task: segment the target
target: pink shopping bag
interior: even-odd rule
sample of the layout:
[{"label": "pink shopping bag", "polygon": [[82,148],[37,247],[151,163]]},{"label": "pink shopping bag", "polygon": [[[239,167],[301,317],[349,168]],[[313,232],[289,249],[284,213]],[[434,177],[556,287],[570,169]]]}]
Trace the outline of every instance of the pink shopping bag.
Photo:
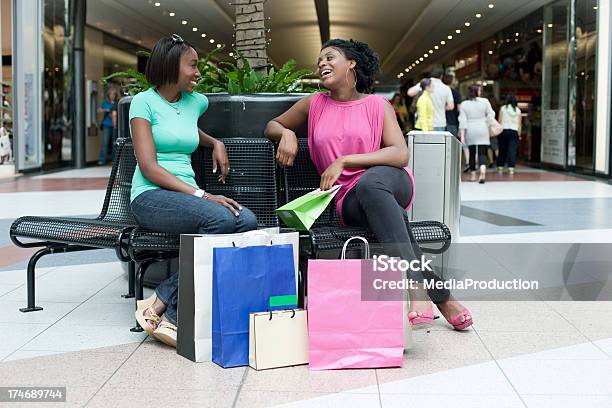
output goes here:
[{"label": "pink shopping bag", "polygon": [[348,242],[355,238],[363,240],[366,244],[366,258],[370,258],[366,240],[362,237],[353,237],[345,243],[340,260],[308,260],[308,323],[309,367],[314,370],[354,368],[367,368],[400,367],[403,362],[404,341],[403,318],[403,301],[361,301],[361,274],[362,262],[372,262],[371,260],[345,259],[345,253]]}]

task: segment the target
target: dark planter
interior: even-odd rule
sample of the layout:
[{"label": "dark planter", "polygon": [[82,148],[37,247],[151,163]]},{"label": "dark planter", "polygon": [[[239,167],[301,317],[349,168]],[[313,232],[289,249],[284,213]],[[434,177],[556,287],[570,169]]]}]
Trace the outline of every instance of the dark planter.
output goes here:
[{"label": "dark planter", "polygon": [[[293,104],[308,94],[280,94],[272,93],[250,94],[237,94],[217,93],[215,94],[206,94],[209,100],[209,109],[199,118],[199,127],[207,133],[216,138],[253,137],[264,137],[263,132],[268,121],[278,116],[290,108]],[[125,97],[119,102],[118,113],[118,131],[120,137],[126,137],[129,133],[129,107],[132,97]],[[307,125],[305,124],[295,133],[300,137],[307,137]]]}]

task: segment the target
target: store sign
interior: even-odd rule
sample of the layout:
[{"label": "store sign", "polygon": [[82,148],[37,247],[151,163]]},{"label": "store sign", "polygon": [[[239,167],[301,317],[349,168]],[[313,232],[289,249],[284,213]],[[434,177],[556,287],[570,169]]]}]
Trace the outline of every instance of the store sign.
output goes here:
[{"label": "store sign", "polygon": [[562,166],[566,166],[566,131],[567,111],[564,109],[558,109],[554,110],[542,110],[542,136],[541,161],[545,163],[554,164]]},{"label": "store sign", "polygon": [[13,50],[14,118],[13,122],[14,130],[16,169],[18,171],[41,167],[42,163],[42,68],[43,61],[42,50],[42,19],[43,7],[42,0],[22,0],[13,2]]},{"label": "store sign", "polygon": [[462,79],[468,77],[472,74],[481,72],[481,62],[482,58],[481,51],[481,43],[476,43],[462,50],[455,55],[455,74],[458,79]]}]

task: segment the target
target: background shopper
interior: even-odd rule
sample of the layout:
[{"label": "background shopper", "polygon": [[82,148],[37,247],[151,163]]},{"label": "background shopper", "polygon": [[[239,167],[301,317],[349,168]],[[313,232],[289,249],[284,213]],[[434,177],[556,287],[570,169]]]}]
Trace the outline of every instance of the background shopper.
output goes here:
[{"label": "background shopper", "polygon": [[508,171],[510,175],[514,174],[516,160],[522,125],[521,115],[521,111],[518,107],[516,97],[510,94],[506,98],[506,103],[500,108],[498,120],[504,131],[498,136],[499,142],[499,153],[497,163],[499,173],[503,173],[506,160],[508,161]]}]

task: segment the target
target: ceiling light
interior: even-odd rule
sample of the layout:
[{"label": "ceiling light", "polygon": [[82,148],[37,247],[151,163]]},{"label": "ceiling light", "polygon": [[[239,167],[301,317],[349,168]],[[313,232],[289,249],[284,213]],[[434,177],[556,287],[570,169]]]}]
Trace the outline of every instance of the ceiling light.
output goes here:
[{"label": "ceiling light", "polygon": [[211,44],[215,42],[215,40],[211,38],[209,41]]},{"label": "ceiling light", "polygon": [[420,56],[419,61],[423,61],[424,59],[425,58],[421,57]]},{"label": "ceiling light", "polygon": [[201,35],[202,38],[205,38],[206,36],[205,32],[204,34],[203,32]]},{"label": "ceiling light", "polygon": [[598,6],[593,6],[593,9],[596,10],[598,9]]},{"label": "ceiling light", "polygon": [[186,20],[182,20],[181,24],[186,25],[187,23],[187,21]]},{"label": "ceiling light", "polygon": [[154,5],[155,7],[159,7],[161,4],[159,2],[155,2]]},{"label": "ceiling light", "polygon": [[426,59],[429,55],[428,54],[424,54],[424,56]]},{"label": "ceiling light", "polygon": [[405,68],[405,71],[408,72],[409,70],[409,68]]},{"label": "ceiling light", "polygon": [[455,31],[458,35],[459,33],[460,35],[461,31],[460,29],[456,29]]},{"label": "ceiling light", "polygon": [[173,17],[174,15],[175,17],[175,13],[173,12],[169,12],[169,16]]},{"label": "ceiling light", "polygon": [[493,53],[492,49],[491,51],[490,49],[488,52],[489,55],[492,55]]},{"label": "ceiling light", "polygon": [[441,45],[445,45],[446,43],[443,39],[440,43]]},{"label": "ceiling light", "polygon": [[231,57],[233,57],[233,52],[230,52],[229,55]]},{"label": "ceiling light", "polygon": [[475,15],[476,18],[481,18],[482,16],[482,14],[478,13],[476,14]]},{"label": "ceiling light", "polygon": [[468,27],[472,24],[471,23],[466,21],[465,23],[464,23],[466,27]]},{"label": "ceiling light", "polygon": [[553,26],[552,22],[551,24],[550,22],[547,26],[549,27],[547,28],[552,28]]},{"label": "ceiling light", "polygon": [[515,36],[517,36],[518,38],[519,34],[518,31],[517,33],[516,31]]},{"label": "ceiling light", "polygon": [[217,44],[217,48],[221,48],[223,46],[221,44]]},{"label": "ceiling light", "polygon": [[450,41],[453,37],[452,35],[448,35],[447,37]]},{"label": "ceiling light", "polygon": [[438,50],[440,48],[438,47],[440,46],[436,45],[435,44],[434,49]]},{"label": "ceiling light", "polygon": [[193,32],[197,32],[198,30],[198,28],[197,27],[193,27],[192,30]]},{"label": "ceiling light", "polygon": [[488,4],[488,6],[490,9],[494,8],[494,4],[490,3],[492,4]]},{"label": "ceiling light", "polygon": [[431,49],[427,52],[429,52],[429,54],[433,54],[433,50]]},{"label": "ceiling light", "polygon": [[420,62],[420,60],[418,60],[417,59],[416,64],[419,64]]},{"label": "ceiling light", "polygon": [[542,29],[537,29],[538,34],[539,33],[542,33]]}]

